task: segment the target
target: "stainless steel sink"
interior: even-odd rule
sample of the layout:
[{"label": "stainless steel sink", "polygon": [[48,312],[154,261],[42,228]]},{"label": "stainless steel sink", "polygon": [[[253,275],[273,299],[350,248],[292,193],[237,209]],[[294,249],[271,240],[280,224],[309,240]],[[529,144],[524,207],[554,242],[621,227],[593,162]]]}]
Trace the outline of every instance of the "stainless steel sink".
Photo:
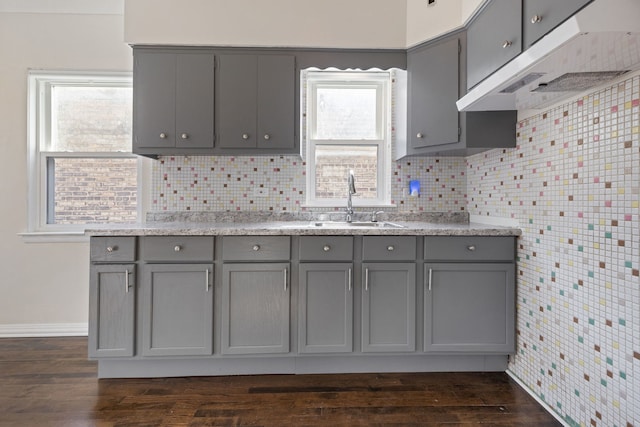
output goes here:
[{"label": "stainless steel sink", "polygon": [[384,221],[379,221],[375,222],[371,221],[355,221],[351,222],[341,221],[315,221],[310,224],[311,227],[326,228],[343,228],[360,227],[383,228],[406,228],[405,226],[398,224],[390,222]]}]

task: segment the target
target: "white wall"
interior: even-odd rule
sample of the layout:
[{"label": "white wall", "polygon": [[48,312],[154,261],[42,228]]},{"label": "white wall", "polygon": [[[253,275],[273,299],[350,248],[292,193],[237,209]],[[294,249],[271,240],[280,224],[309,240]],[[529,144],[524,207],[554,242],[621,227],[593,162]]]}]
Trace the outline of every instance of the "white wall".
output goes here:
[{"label": "white wall", "polygon": [[125,0],[125,40],[132,44],[172,44],[256,46],[268,46],[358,48],[402,48],[406,47],[405,32],[406,6],[405,1],[389,0],[325,0],[320,2],[313,0],[271,0],[267,1],[245,0],[183,0],[179,2],[172,0]]},{"label": "white wall", "polygon": [[17,234],[26,231],[27,211],[27,125],[26,121],[27,97],[27,72],[28,68],[98,70],[132,70],[131,48],[123,42],[123,16],[116,14],[90,14],[86,9],[80,14],[58,13],[23,13],[15,2],[0,1],[0,115],[2,126],[0,134],[0,191],[2,207],[0,211],[0,333],[21,324],[82,324],[87,322],[89,264],[88,243],[26,243]]}]

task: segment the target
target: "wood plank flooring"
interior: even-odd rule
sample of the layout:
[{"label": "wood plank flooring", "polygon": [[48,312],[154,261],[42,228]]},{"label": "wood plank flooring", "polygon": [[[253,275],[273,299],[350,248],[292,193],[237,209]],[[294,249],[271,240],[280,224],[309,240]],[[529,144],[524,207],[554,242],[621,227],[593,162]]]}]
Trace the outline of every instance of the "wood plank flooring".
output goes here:
[{"label": "wood plank flooring", "polygon": [[0,426],[265,426],[467,426],[477,424],[500,426],[556,426],[561,425],[504,373],[431,373],[409,374],[288,375],[139,379],[96,379],[97,364],[87,360],[87,339],[82,338],[46,338],[0,339]]}]

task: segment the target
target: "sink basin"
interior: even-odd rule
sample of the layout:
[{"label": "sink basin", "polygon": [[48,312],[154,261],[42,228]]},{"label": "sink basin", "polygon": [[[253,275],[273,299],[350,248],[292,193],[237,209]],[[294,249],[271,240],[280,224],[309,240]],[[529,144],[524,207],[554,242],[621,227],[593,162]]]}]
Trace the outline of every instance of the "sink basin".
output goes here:
[{"label": "sink basin", "polygon": [[390,222],[382,221],[375,222],[369,221],[355,221],[351,222],[341,221],[319,221],[315,222],[311,222],[310,227],[327,228],[342,228],[361,227],[384,228],[406,228],[405,226],[398,224]]}]

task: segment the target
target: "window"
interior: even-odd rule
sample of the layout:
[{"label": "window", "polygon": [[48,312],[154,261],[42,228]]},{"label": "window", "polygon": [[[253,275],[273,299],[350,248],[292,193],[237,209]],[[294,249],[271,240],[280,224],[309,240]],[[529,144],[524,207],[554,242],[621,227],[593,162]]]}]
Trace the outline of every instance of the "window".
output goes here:
[{"label": "window", "polygon": [[83,232],[88,224],[127,223],[136,222],[140,216],[138,179],[141,166],[137,157],[131,154],[132,122],[132,81],[130,73],[76,73],[30,72],[29,77],[29,233],[50,232]]},{"label": "window", "polygon": [[353,197],[353,206],[381,206],[390,204],[390,100],[390,74],[386,72],[344,72],[306,71],[306,91],[307,191],[307,206],[345,206],[347,196],[347,178],[350,170],[354,171],[356,182],[356,193]]}]

